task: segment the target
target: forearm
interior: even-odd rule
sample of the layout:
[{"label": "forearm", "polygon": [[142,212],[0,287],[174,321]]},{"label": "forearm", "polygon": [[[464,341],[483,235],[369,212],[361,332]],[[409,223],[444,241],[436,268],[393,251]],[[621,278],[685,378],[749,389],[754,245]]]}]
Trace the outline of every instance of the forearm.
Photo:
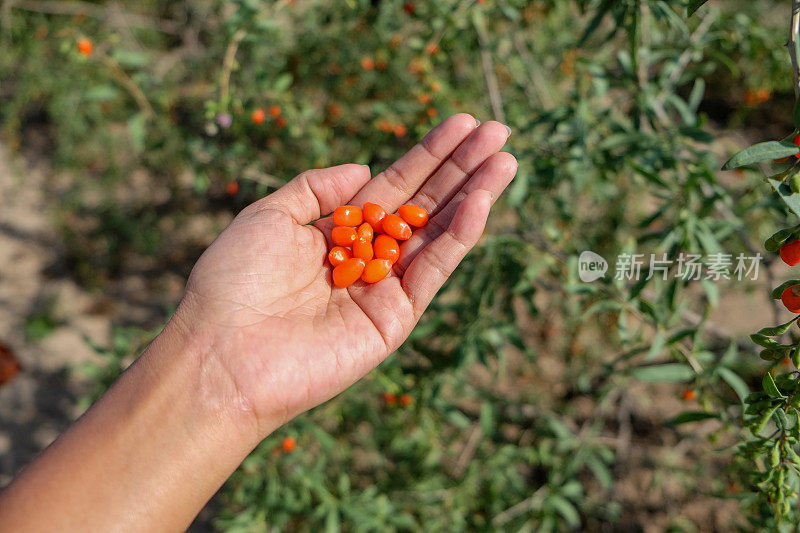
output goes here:
[{"label": "forearm", "polygon": [[201,349],[191,347],[177,325],[171,324],[103,397],[72,427],[30,464],[0,496],[0,523],[10,531],[123,530],[184,530],[197,513],[258,441],[254,418],[236,394],[218,360]]}]

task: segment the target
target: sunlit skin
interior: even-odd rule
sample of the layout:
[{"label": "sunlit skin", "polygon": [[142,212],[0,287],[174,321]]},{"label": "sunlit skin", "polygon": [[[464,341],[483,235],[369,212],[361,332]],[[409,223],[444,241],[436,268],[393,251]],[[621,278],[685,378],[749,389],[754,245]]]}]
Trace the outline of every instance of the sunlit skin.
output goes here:
[{"label": "sunlit skin", "polygon": [[[352,164],[305,172],[274,193],[245,208],[200,257],[190,275],[183,300],[162,333],[87,414],[38,457],[0,496],[0,524],[9,531],[183,530],[236,467],[260,441],[291,418],[337,395],[378,365],[405,340],[440,287],[482,235],[491,206],[513,178],[517,167],[514,157],[500,151],[509,135],[505,125],[491,121],[478,125],[472,116],[460,113],[444,121],[388,169],[371,179],[368,167]],[[345,289],[333,286],[328,254],[333,223],[328,215],[338,206],[378,200],[389,213],[408,203],[427,209],[432,220],[401,245],[401,255],[386,278],[375,284],[357,282]]]}]

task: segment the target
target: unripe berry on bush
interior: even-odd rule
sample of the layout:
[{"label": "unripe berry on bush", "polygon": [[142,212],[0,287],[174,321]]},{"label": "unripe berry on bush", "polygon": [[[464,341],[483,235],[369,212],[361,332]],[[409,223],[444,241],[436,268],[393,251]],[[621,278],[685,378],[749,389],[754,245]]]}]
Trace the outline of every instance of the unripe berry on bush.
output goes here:
[{"label": "unripe berry on bush", "polygon": [[785,289],[781,295],[781,301],[790,312],[796,313],[800,313],[800,285],[795,285]]},{"label": "unripe berry on bush", "polygon": [[800,240],[795,239],[784,244],[780,249],[780,257],[788,266],[794,266],[800,263]]}]

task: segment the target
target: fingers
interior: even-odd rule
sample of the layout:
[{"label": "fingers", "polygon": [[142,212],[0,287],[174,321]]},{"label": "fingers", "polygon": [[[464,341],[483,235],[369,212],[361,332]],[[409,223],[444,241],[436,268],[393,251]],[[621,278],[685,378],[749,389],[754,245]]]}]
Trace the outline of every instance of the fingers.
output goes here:
[{"label": "fingers", "polygon": [[379,174],[366,185],[352,200],[353,205],[361,205],[365,202],[376,202],[389,212],[393,212],[410,198],[422,185],[451,155],[456,149],[477,128],[477,121],[470,114],[458,114],[450,117],[431,130],[420,142],[383,172]]},{"label": "fingers", "polygon": [[370,169],[365,165],[346,164],[327,168],[309,170],[299,175],[275,192],[252,205],[253,209],[275,209],[287,213],[299,224],[304,225],[331,213],[335,208],[348,202],[370,179]]},{"label": "fingers", "polygon": [[490,156],[473,175],[470,179],[439,213],[432,217],[426,226],[416,231],[409,240],[402,244],[400,258],[394,266],[394,271],[400,276],[423,250],[438,237],[444,233],[447,229],[464,199],[469,193],[479,190],[487,191],[492,194],[492,204],[498,198],[512,180],[517,170],[517,160],[511,153],[501,152]]},{"label": "fingers", "polygon": [[474,171],[482,165],[486,159],[496,153],[502,148],[509,136],[509,129],[501,123],[494,121],[490,121],[479,126],[454,152],[451,156],[407,203],[422,207],[433,215],[445,206],[450,199],[458,192]]},{"label": "fingers", "polygon": [[492,202],[492,195],[488,190],[478,189],[468,194],[460,204],[446,231],[439,236],[421,251],[411,263],[402,278],[402,286],[412,305],[415,319],[419,318],[443,284],[467,253],[479,240],[486,223]]}]

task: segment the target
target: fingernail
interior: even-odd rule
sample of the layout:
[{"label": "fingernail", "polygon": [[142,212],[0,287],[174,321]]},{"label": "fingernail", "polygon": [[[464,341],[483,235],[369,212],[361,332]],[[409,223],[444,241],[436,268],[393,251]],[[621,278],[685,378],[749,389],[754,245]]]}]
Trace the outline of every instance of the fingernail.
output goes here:
[{"label": "fingernail", "polygon": [[511,128],[507,125],[505,125],[506,131],[507,129],[508,136],[510,136],[512,132]]},{"label": "fingernail", "polygon": [[476,126],[476,127],[480,126],[481,122],[480,120],[476,119],[475,118]]}]

